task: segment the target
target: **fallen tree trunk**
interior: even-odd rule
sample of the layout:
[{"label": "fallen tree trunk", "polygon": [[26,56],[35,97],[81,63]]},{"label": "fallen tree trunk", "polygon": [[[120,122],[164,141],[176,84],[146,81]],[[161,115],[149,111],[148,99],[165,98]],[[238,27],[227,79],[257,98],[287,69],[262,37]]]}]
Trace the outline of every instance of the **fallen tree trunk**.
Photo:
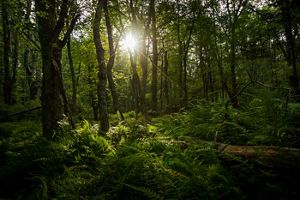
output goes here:
[{"label": "fallen tree trunk", "polygon": [[182,149],[186,149],[189,145],[194,144],[215,144],[216,149],[219,153],[224,154],[234,155],[249,160],[257,162],[257,163],[269,168],[273,168],[285,170],[293,170],[300,169],[300,149],[294,148],[283,147],[275,146],[254,146],[232,145],[207,141],[195,138],[187,137],[182,137],[178,140],[171,139],[167,137],[163,137],[159,140],[172,144],[179,145]]},{"label": "fallen tree trunk", "polygon": [[24,114],[30,112],[40,109],[41,109],[41,106],[36,107],[32,108],[29,109],[14,113],[6,115],[7,116],[2,116],[0,117],[0,121],[5,121],[12,117]]},{"label": "fallen tree trunk", "polygon": [[231,154],[242,157],[249,160],[254,160],[265,166],[274,168],[289,169],[300,169],[300,149],[283,147],[273,146],[250,146],[230,145],[218,143],[217,148],[219,152]]}]

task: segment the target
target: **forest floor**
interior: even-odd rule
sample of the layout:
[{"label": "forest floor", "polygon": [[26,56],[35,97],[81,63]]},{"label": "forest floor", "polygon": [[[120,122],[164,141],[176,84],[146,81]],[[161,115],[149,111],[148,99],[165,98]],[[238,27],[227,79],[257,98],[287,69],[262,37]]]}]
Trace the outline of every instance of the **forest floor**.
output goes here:
[{"label": "forest floor", "polygon": [[[11,199],[300,199],[300,171],[295,162],[297,157],[288,157],[287,161],[280,165],[273,165],[272,161],[267,162],[263,159],[252,158],[227,151],[226,147],[245,147],[262,146],[266,147],[283,146],[295,149],[299,149],[298,123],[297,118],[300,112],[299,105],[292,105],[290,112],[281,118],[277,115],[278,119],[270,118],[260,109],[236,110],[232,109],[228,111],[230,118],[224,119],[224,111],[223,106],[202,104],[191,109],[177,113],[154,118],[147,123],[142,119],[133,119],[134,113],[125,113],[125,122],[118,122],[117,116],[111,116],[112,128],[104,137],[97,134],[98,124],[84,120],[78,123],[76,129],[72,130],[66,121],[61,122],[62,129],[51,142],[42,137],[40,121],[34,119],[36,114],[28,114],[27,120],[17,119],[0,123],[0,197]],[[266,150],[256,153],[263,156]],[[279,121],[274,125],[274,119]],[[288,120],[279,124],[283,119]]]}]

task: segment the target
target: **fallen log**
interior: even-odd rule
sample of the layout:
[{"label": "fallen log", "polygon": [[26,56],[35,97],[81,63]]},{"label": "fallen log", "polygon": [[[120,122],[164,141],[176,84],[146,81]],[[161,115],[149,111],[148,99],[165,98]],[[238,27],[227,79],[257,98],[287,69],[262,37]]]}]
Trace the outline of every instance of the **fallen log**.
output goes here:
[{"label": "fallen log", "polygon": [[207,141],[196,138],[190,137],[184,136],[186,137],[181,137],[177,140],[172,139],[168,137],[162,137],[158,140],[162,141],[180,146],[182,149],[186,149],[189,145],[196,144],[214,144],[216,149],[219,153],[226,154],[226,153],[231,155],[238,156],[242,158],[256,162],[266,167],[287,170],[291,170],[300,169],[300,149],[294,148],[283,147],[275,146],[258,146],[236,145],[232,145],[221,143]]},{"label": "fallen log", "polygon": [[39,107],[36,107],[25,110],[10,114],[3,116],[0,117],[0,121],[5,121],[12,117],[24,114],[30,112],[40,109],[41,109],[41,106],[37,106]]},{"label": "fallen log", "polygon": [[284,147],[272,146],[248,146],[234,145],[230,145],[220,143],[216,144],[218,152],[226,153],[242,157],[243,158],[256,161],[265,166],[273,168],[288,169],[300,169],[300,149]]}]

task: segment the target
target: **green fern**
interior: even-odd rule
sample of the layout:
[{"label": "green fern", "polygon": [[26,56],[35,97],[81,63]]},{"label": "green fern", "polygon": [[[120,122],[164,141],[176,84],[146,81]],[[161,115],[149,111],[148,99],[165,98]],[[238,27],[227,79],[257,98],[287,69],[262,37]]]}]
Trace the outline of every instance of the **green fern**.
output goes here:
[{"label": "green fern", "polygon": [[136,191],[140,192],[148,199],[152,199],[159,200],[157,199],[161,200],[164,199],[163,196],[162,196],[158,193],[147,187],[138,186],[130,185],[132,184],[127,184],[125,183],[124,185]]}]

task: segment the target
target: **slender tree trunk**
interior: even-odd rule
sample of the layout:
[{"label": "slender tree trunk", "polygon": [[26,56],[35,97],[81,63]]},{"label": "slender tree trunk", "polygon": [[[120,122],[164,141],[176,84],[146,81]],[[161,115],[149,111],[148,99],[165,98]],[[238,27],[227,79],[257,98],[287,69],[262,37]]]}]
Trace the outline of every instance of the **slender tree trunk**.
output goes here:
[{"label": "slender tree trunk", "polygon": [[146,35],[148,30],[147,26],[144,31],[143,36],[141,47],[140,61],[141,63],[142,72],[142,76],[141,85],[142,83],[141,90],[141,109],[145,119],[146,121],[148,118],[148,114],[147,110],[146,97],[145,99],[147,88],[147,83],[148,69],[147,56],[146,58],[147,53],[146,44]]},{"label": "slender tree trunk", "polygon": [[201,43],[199,49],[200,53],[199,51],[199,56],[200,64],[199,62],[200,68],[202,81],[203,87],[203,95],[206,100],[208,100],[208,86],[207,71],[206,66],[204,61],[203,50],[202,44]]},{"label": "slender tree trunk", "polygon": [[121,120],[124,120],[123,112],[121,110],[119,104],[118,95],[115,84],[113,79],[112,70],[114,65],[116,50],[114,46],[113,35],[112,27],[111,24],[110,17],[107,4],[107,0],[104,0],[104,11],[106,24],[108,41],[109,43],[109,54],[110,54],[108,63],[107,64],[107,75],[109,86],[111,93],[113,101],[113,105],[114,109],[115,112],[119,112]]},{"label": "slender tree trunk", "polygon": [[177,14],[177,25],[176,23],[177,34],[178,50],[179,62],[178,66],[179,78],[178,82],[179,88],[179,103],[182,104],[183,96],[183,63],[183,52],[181,36],[180,31],[180,9],[179,0],[176,0]]},{"label": "slender tree trunk", "polygon": [[221,86],[222,90],[221,95],[223,100],[225,98],[225,94],[226,82],[224,76],[223,64],[223,58],[222,51],[221,49],[220,55],[218,61],[218,66],[221,82]]},{"label": "slender tree trunk", "polygon": [[17,74],[17,69],[19,61],[19,38],[17,32],[18,31],[15,31],[13,41],[13,45],[12,66],[11,84],[11,98],[12,104],[16,103],[15,89]]},{"label": "slender tree trunk", "polygon": [[152,42],[152,54],[153,52],[152,59],[152,79],[151,83],[152,87],[152,109],[156,114],[157,110],[157,75],[158,59],[157,40],[157,32],[156,23],[155,4],[155,0],[151,0],[150,3],[150,16],[152,20],[151,21]]},{"label": "slender tree trunk", "polygon": [[200,63],[201,72],[202,76],[203,90],[203,94],[206,100],[208,100],[208,82],[207,75],[207,71],[205,63],[201,62],[203,63]]},{"label": "slender tree trunk", "polygon": [[[31,58],[30,67],[32,75],[32,79],[34,78],[34,81],[32,81],[30,87],[29,86],[30,94],[30,99],[36,99],[39,91],[41,88],[42,79],[41,76],[41,70],[40,68],[36,68],[36,53],[32,51],[31,52]],[[36,75],[33,78],[33,75],[34,71]]]},{"label": "slender tree trunk", "polygon": [[238,99],[236,95],[237,91],[237,87],[236,72],[236,34],[236,19],[233,19],[233,23],[231,25],[231,33],[230,52],[230,63],[231,81],[231,85],[232,89],[231,90],[231,94],[229,94],[231,101],[231,103],[234,108],[238,108],[239,106],[239,104]]},{"label": "slender tree trunk", "polygon": [[2,12],[2,20],[3,40],[3,56],[4,72],[3,89],[4,99],[4,103],[9,105],[13,103],[12,96],[12,84],[10,66],[10,54],[11,46],[10,48],[11,38],[11,33],[9,21],[8,10],[7,11],[8,4],[6,1],[2,1],[2,6],[1,4]]},{"label": "slender tree trunk", "polygon": [[[213,77],[211,70],[211,68],[208,75],[209,77],[209,83],[211,95],[211,101],[213,102],[215,98],[214,97],[214,93],[213,95],[214,90]],[[209,67],[210,69],[210,66]]]},{"label": "slender tree trunk", "polygon": [[[131,52],[129,49],[130,60],[133,76],[132,84],[134,99],[135,108],[136,114],[136,118],[141,110],[140,102],[141,100],[141,88],[140,79],[137,70],[137,53],[135,49]],[[134,33],[136,32],[137,24],[136,14],[135,9],[133,4],[133,0],[130,0],[130,13],[132,17],[132,33]]]},{"label": "slender tree trunk", "polygon": [[[164,64],[164,53],[161,54],[161,55],[160,76],[160,99],[159,97],[160,103],[160,114],[162,114],[163,110],[163,92],[164,84],[163,86],[164,82],[163,80]],[[164,46],[163,47],[164,49]]]},{"label": "slender tree trunk", "polygon": [[132,82],[132,87],[133,91],[134,101],[136,116],[136,118],[138,114],[141,110],[140,102],[141,98],[141,92],[140,79],[137,70],[136,58],[137,59],[135,52],[130,52],[130,61],[133,75]]},{"label": "slender tree trunk", "polygon": [[141,107],[144,118],[146,121],[148,118],[148,109],[146,99],[147,86],[148,70],[148,64],[147,60],[148,52],[146,42],[149,30],[150,22],[151,24],[152,15],[151,6],[149,6],[149,10],[148,21],[146,22],[142,37],[141,43],[140,58],[140,62],[142,70],[141,91]]},{"label": "slender tree trunk", "polygon": [[107,80],[107,71],[104,56],[104,51],[99,31],[101,19],[101,11],[103,7],[104,1],[102,0],[98,0],[95,16],[93,29],[94,43],[96,48],[96,52],[98,64],[98,76],[99,80],[98,85],[99,113],[100,119],[100,127],[99,131],[101,134],[106,133],[109,129],[108,111],[107,104],[106,84]]},{"label": "slender tree trunk", "polygon": [[98,109],[97,99],[94,93],[95,90],[93,89],[95,84],[95,81],[92,75],[94,70],[93,71],[94,67],[94,66],[90,64],[89,66],[88,64],[88,80],[89,90],[89,94],[91,102],[91,106],[92,106],[94,120],[97,121],[99,120],[98,117],[99,110]]},{"label": "slender tree trunk", "polygon": [[77,110],[77,90],[76,77],[74,67],[72,54],[71,43],[71,37],[69,34],[67,44],[67,49],[69,64],[71,76],[72,84],[72,107],[71,107],[73,112],[76,112]]},{"label": "slender tree trunk", "polygon": [[[24,67],[25,69],[28,88],[29,94],[30,99],[34,99],[35,95],[32,94],[32,92],[31,88],[33,84],[33,70],[30,65],[29,58],[30,60],[30,48],[27,46],[25,46],[24,55],[23,53]],[[31,0],[27,0],[26,3],[26,11],[24,19],[25,23],[29,23],[30,21],[30,17],[32,2]],[[26,33],[30,38],[30,33],[28,30],[27,33]]]},{"label": "slender tree trunk", "polygon": [[190,26],[188,37],[186,42],[184,46],[184,50],[183,65],[184,76],[183,77],[183,93],[184,91],[183,104],[185,106],[187,106],[188,100],[188,95],[187,78],[187,67],[188,55],[190,47],[192,36],[193,31],[194,27],[195,20],[193,18],[192,22],[191,27]]},{"label": "slender tree trunk", "polygon": [[27,83],[29,92],[30,99],[32,99],[31,88],[30,90],[33,80],[32,81],[33,77],[33,72],[30,66],[29,60],[30,52],[30,51],[27,47],[24,52],[23,58],[24,62],[24,66],[26,74]]},{"label": "slender tree trunk", "polygon": [[73,121],[72,118],[70,108],[66,94],[65,86],[64,83],[62,75],[62,66],[61,62],[62,56],[62,49],[63,47],[60,42],[56,42],[61,45],[59,45],[54,47],[53,50],[53,55],[54,55],[53,59],[55,67],[57,67],[60,73],[57,74],[58,78],[56,83],[58,86],[59,91],[61,95],[63,101],[63,105],[64,113],[68,118],[71,125],[73,127],[75,126]]},{"label": "slender tree trunk", "polygon": [[290,1],[282,0],[280,1],[283,20],[282,19],[285,32],[287,43],[286,47],[287,51],[287,61],[288,65],[292,68],[292,73],[290,77],[290,85],[293,90],[294,94],[300,94],[299,85],[299,79],[297,69],[297,60],[295,44],[295,37],[292,30],[292,18],[291,14]]},{"label": "slender tree trunk", "polygon": [[163,70],[164,74],[164,90],[166,105],[166,110],[167,112],[170,106],[169,95],[168,77],[168,72],[169,64],[168,57],[168,53],[166,50],[164,53],[164,72]]}]

